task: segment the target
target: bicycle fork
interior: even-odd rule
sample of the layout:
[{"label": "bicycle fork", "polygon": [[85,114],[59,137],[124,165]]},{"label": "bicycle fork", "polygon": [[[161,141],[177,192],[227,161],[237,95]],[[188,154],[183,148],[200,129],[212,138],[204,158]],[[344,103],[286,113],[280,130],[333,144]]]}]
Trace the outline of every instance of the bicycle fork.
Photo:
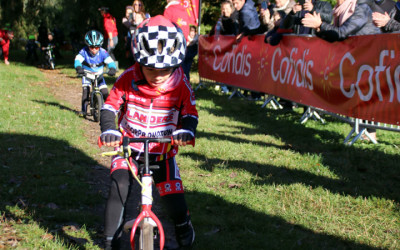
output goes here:
[{"label": "bicycle fork", "polygon": [[164,246],[165,241],[165,237],[163,228],[161,223],[155,214],[151,211],[152,205],[152,178],[150,174],[145,174],[142,178],[142,198],[141,200],[142,204],[142,208],[140,213],[136,219],[133,225],[130,238],[131,240],[131,245],[132,249],[135,249],[135,242],[134,238],[135,234],[137,228],[140,227],[143,233],[147,233],[147,230],[152,230],[156,226],[158,229],[160,236],[160,249],[162,250]]}]

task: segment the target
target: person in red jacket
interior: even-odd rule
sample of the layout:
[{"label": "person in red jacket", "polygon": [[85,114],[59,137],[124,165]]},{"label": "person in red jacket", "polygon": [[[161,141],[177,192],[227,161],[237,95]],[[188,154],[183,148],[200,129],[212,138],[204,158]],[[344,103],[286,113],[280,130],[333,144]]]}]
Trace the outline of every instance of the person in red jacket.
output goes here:
[{"label": "person in red jacket", "polygon": [[9,49],[10,41],[14,38],[14,34],[13,31],[9,30],[0,30],[0,58],[2,54],[3,55],[5,64],[8,65],[9,65],[8,56],[9,58]]},{"label": "person in red jacket", "polygon": [[167,0],[167,6],[165,7],[163,15],[171,21],[175,23],[182,29],[185,39],[188,40],[189,32],[191,23],[189,23],[190,17],[189,19],[188,14],[186,9],[181,3],[181,1],[175,0]]},{"label": "person in red jacket", "polygon": [[103,18],[104,35],[106,40],[107,40],[107,51],[113,60],[116,61],[113,51],[118,43],[118,33],[116,25],[116,19],[109,13],[109,9],[106,7],[100,7],[99,10]]},{"label": "person in red jacket", "polygon": [[[193,90],[182,69],[181,65],[185,57],[186,43],[182,32],[177,26],[165,17],[158,15],[142,22],[138,27],[132,45],[136,63],[120,75],[113,87],[101,111],[100,125],[101,131],[100,139],[105,146],[117,147],[122,136],[127,136],[132,138],[147,137],[159,138],[164,137],[173,137],[174,143],[151,143],[149,149],[150,163],[161,167],[153,171],[153,178],[167,212],[175,224],[175,232],[177,241],[181,247],[191,246],[195,236],[184,195],[184,190],[178,166],[175,159],[179,146],[185,146],[194,141],[198,118]],[[118,248],[120,233],[123,226],[123,212],[129,193],[132,177],[124,158],[117,156],[112,158],[111,175],[112,182],[106,207],[105,218],[105,226],[106,248]],[[141,144],[133,143],[129,145],[132,151],[131,157],[141,164],[143,160],[143,149]],[[118,117],[118,129],[115,124],[116,117]]]}]

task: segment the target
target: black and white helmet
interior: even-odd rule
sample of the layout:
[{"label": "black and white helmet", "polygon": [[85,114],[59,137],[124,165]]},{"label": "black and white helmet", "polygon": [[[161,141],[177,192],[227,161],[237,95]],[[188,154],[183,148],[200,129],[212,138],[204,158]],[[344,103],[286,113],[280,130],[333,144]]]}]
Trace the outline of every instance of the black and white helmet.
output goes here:
[{"label": "black and white helmet", "polygon": [[159,15],[144,20],[137,28],[134,39],[132,39],[132,47],[135,58],[138,63],[144,66],[160,69],[178,67],[183,61],[185,57],[186,43],[182,30],[175,24],[163,16]]},{"label": "black and white helmet", "polygon": [[98,31],[94,30],[89,30],[85,35],[85,44],[88,46],[101,47],[104,41],[104,38],[102,34]]}]

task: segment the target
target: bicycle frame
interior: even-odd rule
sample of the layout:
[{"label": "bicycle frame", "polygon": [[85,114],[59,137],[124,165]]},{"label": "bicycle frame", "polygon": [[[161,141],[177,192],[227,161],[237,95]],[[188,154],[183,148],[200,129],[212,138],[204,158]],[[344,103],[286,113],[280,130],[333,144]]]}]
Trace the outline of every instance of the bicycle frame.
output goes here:
[{"label": "bicycle frame", "polygon": [[[102,155],[120,155],[124,157],[133,175],[142,187],[141,207],[141,211],[133,224],[130,237],[131,248],[135,250],[135,233],[138,227],[141,227],[142,231],[150,229],[151,231],[155,226],[158,228],[160,237],[160,249],[163,250],[165,243],[165,236],[163,227],[160,221],[152,211],[152,204],[153,200],[152,195],[152,172],[150,171],[149,158],[149,143],[153,142],[174,144],[173,136],[165,138],[150,138],[146,137],[142,138],[137,138],[121,137],[120,143],[122,149],[111,152],[106,152]],[[141,182],[137,179],[135,172],[130,164],[129,159],[131,152],[129,143],[144,143],[144,165]],[[100,137],[98,139],[98,145],[100,148],[103,144]],[[194,146],[194,139],[187,144]],[[138,169],[140,169],[136,161]],[[129,222],[123,227],[125,228]],[[143,232],[147,234],[147,231]]]},{"label": "bicycle frame", "polygon": [[54,46],[52,45],[50,45],[44,48],[44,49],[46,56],[47,62],[46,62],[53,70],[55,67],[53,51]]},{"label": "bicycle frame", "polygon": [[[133,138],[123,137],[123,146],[124,152],[128,152],[126,147],[129,147],[129,143],[134,142],[144,142],[144,167],[142,177],[142,196],[141,200],[142,204],[141,211],[133,224],[130,239],[132,249],[135,249],[135,241],[134,237],[136,231],[139,226],[142,226],[143,231],[143,223],[148,223],[158,228],[160,236],[160,249],[164,248],[165,241],[165,237],[164,230],[161,223],[157,217],[152,211],[152,201],[153,203],[152,194],[152,176],[150,171],[149,162],[149,142],[163,142],[167,143],[171,142],[171,138]],[[152,230],[153,227],[149,228]]]},{"label": "bicycle frame", "polygon": [[[94,121],[97,122],[100,120],[100,111],[101,107],[104,103],[104,99],[103,95],[100,90],[98,84],[98,79],[101,78],[102,74],[96,73],[86,70],[85,71],[83,75],[83,76],[90,80],[91,84],[90,101],[89,99],[90,114],[94,117]],[[96,103],[98,104],[97,108],[95,104]]]},{"label": "bicycle frame", "polygon": [[[149,142],[168,143],[173,143],[172,137],[166,138],[137,138],[121,137],[122,147],[122,151],[116,151],[108,153],[102,153],[105,155],[112,155],[119,154],[123,153],[123,157],[127,160],[128,165],[133,175],[137,178],[129,162],[129,158],[131,152],[129,144],[132,143],[144,143],[144,166],[142,175],[141,180],[142,191],[141,204],[141,211],[138,216],[135,220],[132,227],[130,238],[131,248],[135,250],[135,241],[134,237],[138,227],[142,227],[141,228],[145,234],[148,229],[152,230],[155,226],[158,228],[160,239],[160,249],[163,250],[165,243],[165,235],[164,230],[162,224],[156,215],[152,211],[152,205],[153,201],[152,194],[152,184],[153,182],[149,164]],[[99,137],[98,142],[99,147],[103,146],[101,140]],[[148,227],[146,226],[151,225]]]},{"label": "bicycle frame", "polygon": [[98,84],[98,79],[100,78],[101,74],[98,74],[85,70],[85,72],[84,76],[88,79],[90,80],[92,89],[90,96],[91,104],[93,101],[94,94],[100,94],[103,99],[103,96],[99,89]]}]

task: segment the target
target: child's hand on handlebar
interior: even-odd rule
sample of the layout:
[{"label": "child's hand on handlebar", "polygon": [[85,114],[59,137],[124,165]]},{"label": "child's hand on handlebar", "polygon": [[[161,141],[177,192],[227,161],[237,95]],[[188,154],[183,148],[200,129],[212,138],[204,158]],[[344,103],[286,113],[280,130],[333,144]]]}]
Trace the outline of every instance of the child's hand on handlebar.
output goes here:
[{"label": "child's hand on handlebar", "polygon": [[192,143],[189,143],[194,140],[194,135],[192,131],[183,129],[179,129],[179,130],[174,131],[172,136],[173,140],[173,144],[179,146],[185,146]]},{"label": "child's hand on handlebar", "polygon": [[80,66],[78,66],[77,68],[76,66],[76,70],[77,74],[82,75],[84,74],[84,69]]},{"label": "child's hand on handlebar", "polygon": [[100,139],[102,143],[103,144],[110,147],[116,147],[120,145],[121,143],[122,134],[119,131],[115,130],[107,130],[100,135]]},{"label": "child's hand on handlebar", "polygon": [[110,68],[107,74],[110,76],[115,76],[116,72],[116,69],[114,68]]}]

